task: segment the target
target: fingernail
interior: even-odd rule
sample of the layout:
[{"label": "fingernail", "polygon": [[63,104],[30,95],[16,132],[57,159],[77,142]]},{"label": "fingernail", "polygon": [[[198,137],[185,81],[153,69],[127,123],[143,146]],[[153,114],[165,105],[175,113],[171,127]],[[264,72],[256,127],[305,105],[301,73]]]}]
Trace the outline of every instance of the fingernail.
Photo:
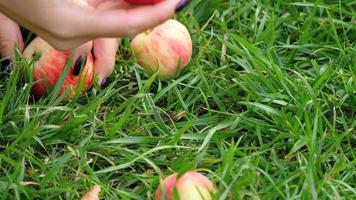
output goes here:
[{"label": "fingernail", "polygon": [[184,0],[180,1],[176,8],[175,12],[177,12],[175,13],[179,12],[185,8],[191,1],[192,0]]},{"label": "fingernail", "polygon": [[100,88],[106,88],[109,84],[109,82],[107,78],[104,78],[103,81],[102,81],[100,86],[102,87]]},{"label": "fingernail", "polygon": [[82,68],[83,67],[86,65],[87,58],[88,57],[84,54],[80,56],[77,60],[74,65],[73,72],[74,75],[77,76],[79,75]]},{"label": "fingernail", "polygon": [[1,71],[6,71],[6,72],[10,70],[11,70],[12,64],[11,60],[9,59],[3,59],[5,60],[1,60],[0,63],[1,67]]}]

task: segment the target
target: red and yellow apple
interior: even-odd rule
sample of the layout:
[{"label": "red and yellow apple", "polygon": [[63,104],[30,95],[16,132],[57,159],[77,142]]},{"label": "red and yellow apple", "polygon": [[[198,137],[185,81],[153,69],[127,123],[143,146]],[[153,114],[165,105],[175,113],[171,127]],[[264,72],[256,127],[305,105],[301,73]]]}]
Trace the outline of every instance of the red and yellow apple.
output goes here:
[{"label": "red and yellow apple", "polygon": [[[55,86],[63,70],[70,58],[72,51],[59,51],[55,49],[42,39],[37,37],[28,45],[24,51],[23,56],[27,59],[33,61],[33,67],[34,71],[33,78],[34,84],[32,88],[32,93],[38,97],[43,96]],[[94,77],[93,58],[92,54],[88,52],[86,63],[83,67],[79,75],[74,74],[70,69],[59,91],[59,95],[63,94],[67,90],[69,90],[69,97],[73,97],[76,93],[77,87],[80,86],[80,92],[85,92],[92,85]]]},{"label": "red and yellow apple", "polygon": [[170,79],[178,77],[180,73],[191,60],[192,52],[192,42],[190,34],[186,27],[181,23],[175,20],[171,19],[155,27],[151,30],[141,33],[134,37],[131,43],[131,48],[138,64],[142,66],[144,70],[150,74],[156,73],[158,70],[158,77],[165,79]]},{"label": "red and yellow apple", "polygon": [[156,192],[155,196],[155,200],[160,200],[164,199],[169,200],[174,200],[174,191],[176,191],[178,195],[180,200],[212,200],[214,194],[216,190],[213,184],[209,179],[198,172],[191,171],[184,174],[178,178],[176,174],[171,175],[162,181],[159,187]]},{"label": "red and yellow apple", "polygon": [[128,3],[138,5],[146,5],[158,3],[164,0],[124,0]]}]

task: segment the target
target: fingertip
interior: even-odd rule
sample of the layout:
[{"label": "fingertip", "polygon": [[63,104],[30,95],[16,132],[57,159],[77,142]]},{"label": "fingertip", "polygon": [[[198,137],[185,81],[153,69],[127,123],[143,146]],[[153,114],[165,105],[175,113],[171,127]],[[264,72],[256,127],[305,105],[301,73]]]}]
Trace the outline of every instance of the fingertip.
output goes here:
[{"label": "fingertip", "polygon": [[74,74],[79,73],[77,74],[78,76],[80,72],[80,68],[81,70],[82,66],[85,66],[87,58],[87,55],[91,53],[93,46],[93,42],[91,41],[88,42],[82,45],[76,49],[72,50],[72,53],[74,53],[72,65],[73,71]]},{"label": "fingertip", "polygon": [[87,54],[82,54],[79,58],[78,56],[78,60],[77,58],[73,66],[73,70],[72,71],[75,76],[78,76],[82,70],[85,65],[86,65],[87,61]]},{"label": "fingertip", "polygon": [[106,66],[107,69],[100,70],[101,68],[105,68],[105,66],[101,67],[100,69],[100,67],[96,67],[96,69],[94,71],[96,72],[97,80],[96,84],[99,86],[101,87],[99,88],[104,88],[108,86],[110,82],[109,80],[109,76],[110,76],[112,72],[114,67],[112,65],[112,68]]},{"label": "fingertip", "polygon": [[109,84],[108,78],[105,78],[104,76],[98,79],[100,80],[98,82],[100,83],[100,87],[102,88],[106,88]]}]

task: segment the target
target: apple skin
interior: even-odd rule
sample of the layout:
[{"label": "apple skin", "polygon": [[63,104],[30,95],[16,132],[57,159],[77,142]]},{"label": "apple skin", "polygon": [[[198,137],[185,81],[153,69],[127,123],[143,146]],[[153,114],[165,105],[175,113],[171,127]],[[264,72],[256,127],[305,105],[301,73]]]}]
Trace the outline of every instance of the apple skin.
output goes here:
[{"label": "apple skin", "polygon": [[[34,74],[33,78],[34,84],[32,88],[32,93],[37,97],[45,96],[49,90],[53,88],[56,84],[59,78],[71,55],[71,51],[59,51],[55,49],[42,39],[37,37],[28,45],[24,51],[23,56],[27,59],[33,61],[34,70]],[[68,88],[70,91],[69,98],[75,96],[78,83],[82,86],[82,94],[89,89],[93,82],[94,77],[93,58],[92,54],[88,52],[86,64],[82,70],[81,74],[77,76],[73,74],[73,70],[69,70],[69,71],[64,81],[62,86],[59,91],[59,95],[63,94]]]},{"label": "apple skin", "polygon": [[178,77],[180,73],[191,60],[192,52],[192,42],[190,34],[186,27],[176,20],[171,19],[155,27],[151,30],[141,33],[134,37],[131,43],[131,48],[138,64],[142,66],[147,73],[152,74],[158,71],[158,77],[165,79],[172,79]]},{"label": "apple skin", "polygon": [[155,4],[160,2],[164,0],[125,0],[126,2],[131,4],[138,5],[146,5]]},{"label": "apple skin", "polygon": [[213,195],[216,191],[216,190],[213,184],[209,179],[198,172],[191,171],[182,175],[177,181],[177,174],[172,174],[162,181],[159,187],[156,191],[154,200],[162,200],[162,193],[164,188],[165,200],[174,200],[174,190],[176,190],[179,196],[180,200],[213,200]]}]

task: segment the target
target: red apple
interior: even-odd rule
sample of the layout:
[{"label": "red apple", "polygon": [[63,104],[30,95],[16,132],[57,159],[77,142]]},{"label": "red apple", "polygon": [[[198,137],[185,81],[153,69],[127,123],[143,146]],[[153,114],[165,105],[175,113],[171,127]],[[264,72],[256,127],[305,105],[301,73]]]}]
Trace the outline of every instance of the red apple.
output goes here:
[{"label": "red apple", "polygon": [[170,175],[163,181],[161,183],[155,194],[155,200],[162,200],[160,199],[173,200],[174,198],[174,192],[176,190],[180,200],[213,200],[213,195],[216,191],[216,190],[212,182],[206,177],[199,173],[194,171],[191,171],[186,173],[177,179],[177,174]]},{"label": "red apple", "polygon": [[162,1],[164,0],[124,0],[128,3],[138,5],[143,5],[154,4]]},{"label": "red apple", "polygon": [[192,42],[190,34],[186,27],[176,20],[169,20],[164,23],[155,27],[151,30],[141,33],[134,37],[131,43],[131,47],[135,56],[137,63],[143,67],[146,72],[152,74],[158,71],[158,76],[164,79],[169,79],[176,78],[189,62],[190,62],[192,54]]},{"label": "red apple", "polygon": [[[55,49],[42,39],[37,36],[26,48],[23,54],[25,58],[33,61],[34,71],[34,84],[32,90],[33,94],[38,97],[45,95],[47,91],[53,88],[56,84],[59,78],[71,55],[71,51],[59,51]],[[71,69],[68,73],[59,92],[59,95],[63,94],[68,88],[69,92],[70,90],[69,97],[74,97],[79,83],[81,86],[81,92],[85,92],[91,85],[94,77],[93,58],[92,54],[88,52],[87,57],[86,64],[83,68],[81,74],[75,75]]]}]

